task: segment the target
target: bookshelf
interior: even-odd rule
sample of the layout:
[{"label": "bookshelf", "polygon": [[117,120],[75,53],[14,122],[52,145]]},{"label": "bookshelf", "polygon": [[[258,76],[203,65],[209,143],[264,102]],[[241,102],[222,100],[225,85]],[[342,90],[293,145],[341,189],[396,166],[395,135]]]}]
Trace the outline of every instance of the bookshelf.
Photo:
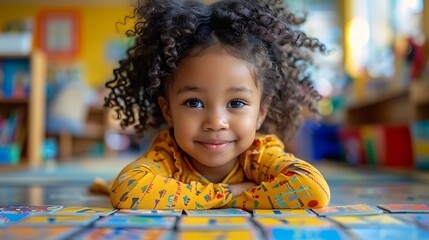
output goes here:
[{"label": "bookshelf", "polygon": [[372,98],[349,105],[346,111],[346,125],[353,127],[357,127],[366,124],[378,123],[393,124],[408,124],[414,121],[427,120],[429,119],[429,81],[417,81],[410,83],[410,87],[394,89],[383,92]]},{"label": "bookshelf", "polygon": [[[27,75],[28,81],[28,90],[25,94],[17,95],[11,94],[7,95],[3,92],[0,96],[0,114],[5,116],[13,112],[20,112],[22,120],[16,128],[16,131],[23,131],[22,136],[22,142],[18,143],[21,153],[17,163],[13,164],[4,164],[0,165],[0,170],[6,169],[23,167],[28,168],[32,168],[40,166],[42,162],[42,151],[45,129],[44,130],[45,118],[45,82],[47,69],[47,65],[45,55],[39,51],[35,51],[28,54],[0,54],[0,64],[8,61],[13,63],[14,61],[27,63],[28,67],[28,71]],[[0,87],[4,87],[4,82]],[[5,76],[3,76],[3,81],[5,80]]]},{"label": "bookshelf", "polygon": [[347,157],[347,161],[356,164],[365,164],[371,166],[408,169],[429,170],[429,128],[429,81],[424,80],[411,82],[407,88],[392,90],[380,93],[375,97],[350,105],[345,112],[346,119],[345,126],[341,133],[341,140],[344,144],[348,153]]}]

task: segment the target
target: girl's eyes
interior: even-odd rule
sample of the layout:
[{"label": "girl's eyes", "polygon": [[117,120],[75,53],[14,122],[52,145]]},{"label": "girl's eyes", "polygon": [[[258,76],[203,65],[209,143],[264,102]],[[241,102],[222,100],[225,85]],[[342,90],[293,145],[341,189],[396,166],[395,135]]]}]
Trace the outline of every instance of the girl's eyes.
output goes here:
[{"label": "girl's eyes", "polygon": [[[188,107],[191,108],[204,108],[204,105],[202,101],[196,98],[190,98],[192,99],[187,99],[183,104]],[[244,101],[240,100],[233,100],[229,102],[226,107],[229,108],[241,108],[247,105]]]},{"label": "girl's eyes", "polygon": [[246,103],[240,100],[234,100],[230,101],[227,105],[227,108],[241,108],[247,105]]},{"label": "girl's eyes", "polygon": [[199,101],[201,100],[194,98],[190,98],[192,99],[187,99],[183,104],[188,107],[191,108],[203,108],[204,106],[202,102],[203,101]]}]

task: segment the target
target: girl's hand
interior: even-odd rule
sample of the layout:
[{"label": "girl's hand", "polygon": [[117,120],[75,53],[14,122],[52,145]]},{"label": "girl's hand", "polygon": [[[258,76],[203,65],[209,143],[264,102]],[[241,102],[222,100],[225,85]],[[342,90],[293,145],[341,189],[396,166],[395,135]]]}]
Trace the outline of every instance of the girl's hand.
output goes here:
[{"label": "girl's hand", "polygon": [[242,182],[244,183],[232,184],[230,186],[233,196],[234,197],[242,194],[243,191],[245,191],[249,190],[254,187],[257,186],[254,182]]}]

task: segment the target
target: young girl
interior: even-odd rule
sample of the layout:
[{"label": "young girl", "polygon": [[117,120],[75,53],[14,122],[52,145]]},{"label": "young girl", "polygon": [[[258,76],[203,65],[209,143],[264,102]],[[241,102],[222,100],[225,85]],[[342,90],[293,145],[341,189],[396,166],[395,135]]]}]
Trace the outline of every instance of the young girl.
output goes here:
[{"label": "young girl", "polygon": [[132,126],[140,133],[152,128],[160,128],[166,124],[167,128],[161,131],[145,154],[124,168],[117,177],[111,189],[110,198],[113,207],[131,209],[203,209],[232,207],[250,210],[256,208],[318,208],[328,205],[330,197],[329,187],[319,171],[308,163],[285,152],[282,140],[289,140],[300,125],[302,108],[306,107],[317,114],[316,104],[320,96],[312,87],[305,73],[308,53],[315,49],[325,53],[325,46],[295,28],[304,21],[285,10],[280,0],[222,0],[209,5],[196,2],[169,0],[141,0],[135,10],[136,21],[134,29],[135,43],[127,52],[128,56],[114,72],[116,78],[105,85],[111,90],[106,100],[106,106],[115,109],[123,127]]}]

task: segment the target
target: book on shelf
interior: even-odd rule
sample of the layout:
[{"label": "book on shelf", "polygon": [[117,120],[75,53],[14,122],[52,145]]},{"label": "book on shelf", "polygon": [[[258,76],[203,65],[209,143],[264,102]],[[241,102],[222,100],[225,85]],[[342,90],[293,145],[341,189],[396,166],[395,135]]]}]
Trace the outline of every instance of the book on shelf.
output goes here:
[{"label": "book on shelf", "polygon": [[26,125],[24,124],[25,112],[21,109],[16,109],[11,112],[7,115],[0,112],[0,163],[16,163],[21,155],[22,148],[25,144],[26,130]]},{"label": "book on shelf", "polygon": [[6,59],[4,60],[0,60],[0,98],[8,99],[17,98],[26,98],[29,96],[30,88],[30,64],[29,60],[23,59]]},{"label": "book on shelf", "polygon": [[17,109],[13,111],[9,114],[4,116],[0,115],[0,144],[5,145],[11,144],[14,143],[22,143],[21,141],[23,138],[23,132],[24,134],[23,128],[24,118],[24,114],[23,110]]}]

